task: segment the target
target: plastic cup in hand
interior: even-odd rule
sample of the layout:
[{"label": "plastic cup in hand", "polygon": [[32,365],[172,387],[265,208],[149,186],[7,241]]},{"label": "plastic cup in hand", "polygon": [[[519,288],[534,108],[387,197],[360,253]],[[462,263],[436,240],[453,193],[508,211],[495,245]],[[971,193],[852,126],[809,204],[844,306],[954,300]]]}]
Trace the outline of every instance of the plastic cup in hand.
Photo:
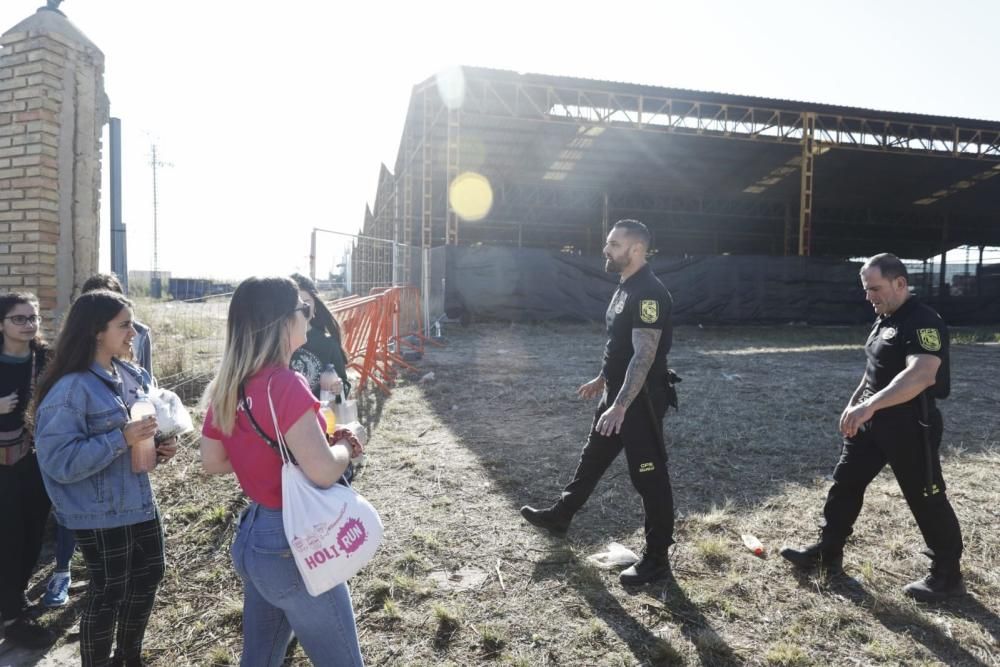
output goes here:
[{"label": "plastic cup in hand", "polygon": [[326,432],[328,436],[332,436],[336,429],[336,417],[334,411],[331,407],[329,402],[321,402],[320,412],[324,417],[326,424]]},{"label": "plastic cup in hand", "polygon": [[[132,471],[136,473],[149,472],[155,468],[157,461],[156,445],[154,435],[135,444],[131,448]],[[139,392],[130,410],[130,415],[133,422],[140,421],[152,415],[155,419],[156,410],[154,405],[144,393]]]}]

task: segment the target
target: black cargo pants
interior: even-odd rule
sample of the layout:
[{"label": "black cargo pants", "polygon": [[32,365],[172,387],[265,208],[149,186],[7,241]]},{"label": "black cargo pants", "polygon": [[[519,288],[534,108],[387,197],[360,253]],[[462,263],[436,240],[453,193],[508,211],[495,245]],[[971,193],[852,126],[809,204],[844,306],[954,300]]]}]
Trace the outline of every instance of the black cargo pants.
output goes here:
[{"label": "black cargo pants", "polygon": [[927,480],[924,443],[918,403],[909,403],[879,411],[854,437],[844,439],[841,457],[834,471],[834,483],[830,490],[823,511],[822,542],[840,550],[850,535],[862,507],[865,490],[886,464],[890,466],[927,545],[934,555],[935,561],[948,564],[957,564],[963,550],[959,523],[946,495],[939,454],[943,425],[940,412],[933,405],[928,411],[930,430],[932,477],[937,493],[925,494]]},{"label": "black cargo pants", "polygon": [[[667,456],[662,440],[662,423],[667,407],[667,396],[665,390],[650,390],[648,400],[645,391],[638,396],[628,408],[619,435],[603,436],[596,429],[597,420],[607,409],[617,395],[619,387],[608,387],[595,413],[590,434],[584,447],[572,481],[566,486],[555,508],[568,519],[584,505],[604,473],[624,448],[632,483],[641,496],[645,514],[645,533],[648,552],[656,554],[663,553],[673,543],[674,513],[672,493],[667,465]],[[661,428],[660,435],[653,428]]]}]

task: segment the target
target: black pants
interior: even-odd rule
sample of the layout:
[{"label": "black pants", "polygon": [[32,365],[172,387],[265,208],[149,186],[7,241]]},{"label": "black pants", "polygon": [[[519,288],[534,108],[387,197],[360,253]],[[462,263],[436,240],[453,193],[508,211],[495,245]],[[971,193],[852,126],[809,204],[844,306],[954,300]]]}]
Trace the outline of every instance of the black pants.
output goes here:
[{"label": "black pants", "polygon": [[13,465],[0,465],[0,532],[4,543],[0,551],[0,615],[6,620],[16,619],[22,615],[23,594],[26,590],[42,546],[47,517],[51,506],[39,470],[35,453],[31,452]]},{"label": "black pants", "polygon": [[932,452],[932,479],[939,493],[924,495],[927,484],[924,440],[917,407],[910,403],[878,412],[853,438],[845,438],[840,459],[834,471],[834,483],[830,490],[824,507],[823,542],[841,549],[851,532],[862,507],[865,490],[887,463],[891,468],[927,545],[939,563],[958,564],[962,551],[962,538],[958,520],[946,496],[939,455],[939,449],[943,428],[940,412],[932,407],[929,411],[930,437]]},{"label": "black pants", "polygon": [[[592,493],[601,477],[620,452],[624,449],[632,483],[641,496],[645,513],[645,531],[647,550],[652,553],[663,553],[673,542],[674,515],[672,493],[668,471],[666,451],[654,428],[662,428],[662,421],[666,411],[666,397],[664,392],[650,392],[650,401],[642,392],[629,407],[619,435],[605,436],[596,431],[597,420],[614,400],[618,391],[610,386],[595,413],[591,431],[572,480],[565,488],[557,507],[567,518],[580,509]],[[653,414],[649,414],[651,401]]]},{"label": "black pants", "polygon": [[81,656],[83,667],[105,667],[109,664],[113,639],[117,644],[116,654],[132,660],[140,655],[147,623],[154,604],[156,591],[164,572],[164,552],[162,528],[158,518],[134,525],[105,529],[74,530],[78,544],[86,563],[90,578],[85,606],[80,623]]}]

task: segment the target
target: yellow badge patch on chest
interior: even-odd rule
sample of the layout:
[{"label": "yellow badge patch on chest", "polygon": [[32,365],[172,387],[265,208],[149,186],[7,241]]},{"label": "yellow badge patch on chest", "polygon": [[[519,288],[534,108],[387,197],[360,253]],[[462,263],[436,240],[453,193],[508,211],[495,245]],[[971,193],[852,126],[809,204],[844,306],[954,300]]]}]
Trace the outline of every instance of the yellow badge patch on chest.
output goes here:
[{"label": "yellow badge patch on chest", "polygon": [[654,323],[658,318],[659,313],[658,302],[655,300],[642,300],[640,303],[640,319],[646,323]]},{"label": "yellow badge patch on chest", "polygon": [[917,332],[919,342],[922,348],[928,351],[935,352],[941,350],[941,340],[939,330],[932,328],[928,329],[919,329]]}]

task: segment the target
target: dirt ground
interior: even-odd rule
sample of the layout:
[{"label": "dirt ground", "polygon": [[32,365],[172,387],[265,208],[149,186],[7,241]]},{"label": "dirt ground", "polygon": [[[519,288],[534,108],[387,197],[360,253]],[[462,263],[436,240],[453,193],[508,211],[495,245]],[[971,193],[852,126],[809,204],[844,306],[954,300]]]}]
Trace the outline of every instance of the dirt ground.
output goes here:
[{"label": "dirt ground", "polygon": [[[854,581],[834,583],[793,573],[776,553],[781,544],[811,542],[839,447],[835,419],[863,373],[862,328],[680,328],[670,362],[681,376],[681,409],[665,420],[678,521],[672,560],[677,581],[628,591],[619,585],[616,571],[601,570],[585,560],[615,540],[638,552],[642,545],[642,509],[622,460],[616,461],[574,523],[567,541],[552,539],[522,523],[519,506],[553,502],[573,471],[595,407],[575,398],[575,388],[598,372],[603,336],[599,326],[554,325],[478,325],[446,331],[448,346],[428,349],[416,372],[402,376],[391,397],[367,401],[363,407],[374,433],[357,486],[381,512],[387,531],[381,552],[351,583],[363,652],[370,665],[1000,665],[1000,487],[1000,345],[965,344],[952,347],[953,393],[941,406],[945,418],[944,473],[964,534],[968,598],[935,607],[917,604],[903,597],[899,587],[926,572],[921,539],[890,471],[872,484],[844,562]],[[203,477],[193,446],[157,475],[158,493],[167,528],[168,572],[146,640],[151,665],[238,664],[242,593],[227,554],[235,515],[244,503],[233,480]],[[47,614],[72,646],[78,595],[69,609]],[[741,533],[754,533],[768,549],[765,558],[754,557],[740,542]],[[289,664],[310,664],[299,649]]]}]

